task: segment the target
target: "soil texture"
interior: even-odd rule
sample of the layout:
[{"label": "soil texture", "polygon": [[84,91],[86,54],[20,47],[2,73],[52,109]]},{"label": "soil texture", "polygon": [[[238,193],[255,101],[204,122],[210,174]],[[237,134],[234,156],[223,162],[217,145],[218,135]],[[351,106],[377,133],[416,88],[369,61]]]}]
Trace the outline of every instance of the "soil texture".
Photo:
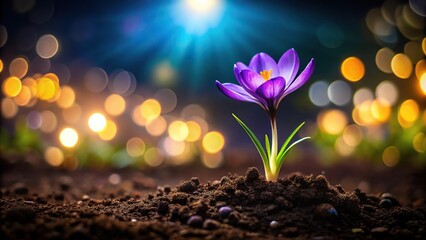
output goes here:
[{"label": "soil texture", "polygon": [[402,204],[391,193],[368,194],[358,189],[349,192],[339,185],[331,186],[323,175],[311,175],[293,174],[274,182],[265,181],[256,168],[249,168],[244,176],[229,174],[216,181],[201,182],[195,177],[182,182],[175,187],[165,186],[154,188],[155,184],[149,179],[140,179],[132,181],[117,181],[110,179],[115,185],[99,187],[91,182],[85,184],[92,187],[83,188],[75,184],[72,178],[65,176],[57,178],[51,188],[36,191],[20,182],[2,188],[0,195],[0,239],[312,239],[316,240],[329,239],[426,239],[426,207],[424,199],[417,199],[407,204]]}]

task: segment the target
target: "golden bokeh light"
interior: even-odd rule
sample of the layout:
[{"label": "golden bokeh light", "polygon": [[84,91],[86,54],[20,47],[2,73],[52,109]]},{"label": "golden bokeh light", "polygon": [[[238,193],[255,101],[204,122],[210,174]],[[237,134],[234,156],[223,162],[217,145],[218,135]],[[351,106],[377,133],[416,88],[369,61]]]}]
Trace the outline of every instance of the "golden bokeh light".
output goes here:
[{"label": "golden bokeh light", "polygon": [[343,131],[347,124],[347,119],[345,114],[341,111],[336,109],[334,109],[330,110],[322,111],[318,116],[317,120],[320,130],[328,134],[335,135],[339,134]]},{"label": "golden bokeh light", "polygon": [[105,141],[109,141],[113,139],[116,135],[117,131],[117,127],[115,123],[113,121],[109,120],[107,120],[104,128],[99,131],[98,132],[99,137],[103,140]]},{"label": "golden bokeh light", "polygon": [[43,77],[43,78],[47,78],[57,83],[58,85],[59,83],[59,77],[54,73],[46,73],[48,74],[44,74]]},{"label": "golden bokeh light", "polygon": [[39,99],[48,101],[49,100],[53,99],[56,95],[58,90],[59,90],[57,85],[52,79],[43,77],[38,79],[37,80],[37,95]]},{"label": "golden bokeh light", "polygon": [[423,76],[422,75],[426,73],[426,60],[424,59],[421,60],[416,63],[415,70],[416,77],[419,79]]},{"label": "golden bokeh light", "polygon": [[36,97],[37,95],[37,83],[34,79],[30,77],[27,77],[22,80],[22,84],[23,86],[27,86],[30,89],[31,93],[31,98]]},{"label": "golden bokeh light", "polygon": [[40,129],[42,132],[49,133],[53,132],[56,129],[57,125],[57,118],[55,114],[52,111],[46,110],[42,112],[41,113],[41,120],[42,118]]},{"label": "golden bokeh light", "polygon": [[416,101],[412,100],[413,99],[408,99],[401,104],[398,114],[398,121],[402,127],[407,128],[411,126],[417,119],[419,116],[419,107]]},{"label": "golden bokeh light", "polygon": [[392,73],[391,62],[395,54],[391,49],[385,47],[385,48],[380,49],[376,54],[375,61],[378,68],[383,72],[388,73]]},{"label": "golden bokeh light", "polygon": [[64,159],[64,155],[61,149],[57,147],[49,147],[45,150],[44,155],[44,157],[46,161],[49,165],[54,166],[56,167],[61,165],[63,163]]},{"label": "golden bokeh light", "polygon": [[155,99],[148,99],[142,103],[140,107],[141,114],[143,118],[147,121],[151,121],[160,116],[161,112],[161,106],[159,102]]},{"label": "golden bokeh light", "polygon": [[46,99],[47,101],[52,102],[57,101],[57,99],[59,99],[61,92],[61,88],[59,83],[59,79],[57,75],[53,73],[46,73],[48,74],[44,74],[42,78],[45,78],[49,79],[53,82],[54,88],[55,86],[54,91],[55,91],[53,97]]},{"label": "golden bokeh light", "polygon": [[146,124],[146,129],[148,133],[152,136],[156,136],[157,137],[163,134],[167,128],[167,123],[165,119],[161,116],[159,116],[159,117],[151,121]]},{"label": "golden bokeh light", "polygon": [[214,154],[222,150],[224,146],[225,142],[224,136],[219,132],[215,131],[210,131],[212,132],[208,132],[203,138],[202,141],[202,145],[205,152],[212,154]]},{"label": "golden bokeh light", "polygon": [[426,95],[426,71],[421,77],[419,80],[420,89],[421,89],[424,95]]},{"label": "golden bokeh light", "polygon": [[62,110],[62,116],[66,123],[70,124],[74,124],[78,122],[80,120],[82,112],[81,107],[77,104],[75,103],[70,107]]},{"label": "golden bokeh light", "polygon": [[371,113],[374,118],[379,122],[382,123],[386,122],[389,118],[391,114],[391,108],[389,104],[385,101],[383,101],[375,99],[371,104]]},{"label": "golden bokeh light", "polygon": [[185,150],[185,142],[181,141],[176,141],[174,140],[170,137],[166,137],[163,142],[162,146],[164,151],[167,155],[171,157],[175,157],[181,155]]},{"label": "golden bokeh light", "polygon": [[186,139],[188,137],[189,131],[188,127],[185,122],[181,121],[178,120],[171,123],[170,124],[168,128],[168,133],[171,138],[176,141],[182,141]]},{"label": "golden bokeh light", "polygon": [[359,145],[362,140],[363,136],[363,135],[362,131],[360,127],[354,124],[351,124],[344,129],[342,136],[343,141],[349,146],[350,146],[354,147]]},{"label": "golden bokeh light", "polygon": [[367,100],[362,103],[354,108],[352,112],[352,117],[355,123],[361,126],[369,126],[378,124],[377,120],[374,117],[371,110],[372,105],[373,101],[369,100]]},{"label": "golden bokeh light", "polygon": [[65,147],[70,148],[74,147],[77,143],[79,138],[78,134],[76,130],[72,128],[65,128],[60,132],[59,139],[61,144]]},{"label": "golden bokeh light", "polygon": [[204,152],[201,155],[202,164],[208,168],[218,168],[223,162],[223,153],[221,152],[219,152],[212,154]]},{"label": "golden bokeh light", "polygon": [[71,107],[74,104],[75,100],[75,93],[73,89],[69,86],[63,86],[61,89],[59,98],[57,99],[56,103],[59,107],[64,109],[67,108]]},{"label": "golden bokeh light", "polygon": [[39,38],[36,44],[36,51],[38,55],[42,58],[50,58],[54,56],[57,52],[59,48],[59,44],[57,39],[52,35],[48,34],[46,34]]},{"label": "golden bokeh light", "polygon": [[188,128],[188,135],[186,139],[184,139],[188,142],[194,142],[200,139],[202,133],[201,130],[201,126],[195,121],[187,121],[186,124]]},{"label": "golden bokeh light", "polygon": [[1,102],[1,111],[4,118],[13,118],[17,113],[19,109],[19,108],[12,99],[8,98],[4,98]]},{"label": "golden bokeh light", "polygon": [[400,152],[398,148],[394,146],[388,146],[383,152],[382,156],[382,160],[385,166],[389,167],[393,167],[397,165],[400,159]]},{"label": "golden bokeh light", "polygon": [[2,89],[2,90],[5,96],[10,97],[15,97],[20,93],[22,86],[21,80],[18,78],[13,76],[8,78],[3,82]]},{"label": "golden bokeh light", "polygon": [[126,106],[126,102],[124,98],[120,95],[116,94],[111,94],[111,95],[107,97],[104,103],[104,107],[106,112],[111,115],[114,116],[118,116],[122,114],[125,110]]},{"label": "golden bokeh light", "polygon": [[0,74],[2,72],[3,68],[3,62],[0,58]]},{"label": "golden bokeh light", "polygon": [[422,153],[426,151],[426,136],[423,132],[419,132],[414,136],[412,144],[415,151]]},{"label": "golden bokeh light", "polygon": [[394,74],[398,77],[402,79],[406,79],[409,78],[412,72],[413,68],[412,62],[411,61],[405,54],[399,53],[392,58],[391,65],[392,70]]},{"label": "golden bokeh light", "polygon": [[422,49],[424,54],[426,55],[426,36],[424,39],[423,37],[422,44]]},{"label": "golden bokeh light", "polygon": [[155,147],[150,147],[152,148],[147,149],[144,155],[144,157],[146,164],[152,167],[156,167],[162,164],[164,160],[164,157],[159,149]]},{"label": "golden bokeh light", "polygon": [[132,114],[132,119],[134,123],[140,126],[145,126],[147,121],[142,115],[141,110],[141,105],[138,105],[133,109]]},{"label": "golden bokeh light", "polygon": [[129,139],[126,144],[126,149],[129,156],[136,158],[143,156],[143,155],[145,152],[145,144],[143,140],[137,137],[132,137],[134,138]]},{"label": "golden bokeh light", "polygon": [[23,85],[19,94],[14,98],[13,99],[15,103],[19,106],[26,106],[30,101],[32,96],[30,88],[24,85]]},{"label": "golden bokeh light", "polygon": [[334,146],[335,148],[335,150],[340,156],[345,157],[349,156],[354,152],[355,148],[354,146],[351,146],[346,143],[342,137],[338,137],[340,138],[337,138]]},{"label": "golden bokeh light", "polygon": [[11,76],[14,76],[21,79],[22,78],[27,74],[28,70],[28,62],[23,58],[16,58],[10,63],[9,68],[9,72]]},{"label": "golden bokeh light", "polygon": [[355,57],[348,57],[342,62],[341,67],[341,72],[344,78],[350,81],[354,82],[358,81],[364,76],[365,72],[365,68],[363,63],[359,58]]},{"label": "golden bokeh light", "polygon": [[94,113],[89,117],[88,121],[88,125],[90,129],[94,132],[99,132],[103,130],[106,126],[107,125],[107,121],[104,115],[100,113]]}]

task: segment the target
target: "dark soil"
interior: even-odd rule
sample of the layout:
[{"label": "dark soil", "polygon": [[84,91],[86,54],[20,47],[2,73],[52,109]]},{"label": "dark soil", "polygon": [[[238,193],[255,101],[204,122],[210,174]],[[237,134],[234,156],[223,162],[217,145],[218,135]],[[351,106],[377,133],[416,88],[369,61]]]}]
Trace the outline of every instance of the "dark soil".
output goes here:
[{"label": "dark soil", "polygon": [[56,178],[53,184],[44,184],[51,188],[33,187],[18,182],[3,188],[0,197],[0,239],[288,239],[426,239],[426,206],[423,198],[403,205],[389,193],[371,195],[359,190],[348,191],[339,186],[331,186],[323,175],[319,176],[294,174],[274,182],[267,182],[255,168],[250,168],[245,176],[229,175],[215,181],[201,182],[196,178],[185,181],[173,188],[166,186],[151,190],[155,185],[150,178],[142,178],[101,186],[92,182],[87,182],[88,189],[77,186],[71,177],[64,176]]}]

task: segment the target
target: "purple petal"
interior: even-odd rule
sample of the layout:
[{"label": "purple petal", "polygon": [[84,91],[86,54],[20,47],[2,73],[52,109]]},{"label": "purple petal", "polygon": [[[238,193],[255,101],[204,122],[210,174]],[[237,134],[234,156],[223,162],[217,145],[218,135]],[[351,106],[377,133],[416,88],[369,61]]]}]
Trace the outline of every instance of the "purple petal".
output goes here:
[{"label": "purple petal", "polygon": [[315,67],[315,63],[314,59],[311,59],[311,60],[300,75],[289,85],[285,91],[285,95],[287,95],[291,93],[296,90],[302,86],[308,81],[311,76],[313,72]]},{"label": "purple petal", "polygon": [[241,82],[240,78],[240,74],[241,70],[238,68],[236,64],[234,64],[234,73],[235,77],[239,83]]},{"label": "purple petal", "polygon": [[236,62],[238,63],[234,64],[234,74],[237,80],[240,84],[241,86],[240,72],[245,69],[248,69],[248,67],[244,64],[240,62]]},{"label": "purple petal", "polygon": [[225,95],[233,99],[241,101],[252,102],[256,103],[260,105],[261,105],[259,101],[247,93],[245,89],[238,85],[230,83],[225,83],[223,84],[218,81],[216,81],[216,85],[221,92]]},{"label": "purple petal", "polygon": [[250,68],[243,63],[239,62],[238,62],[233,66],[239,69],[240,71],[246,69]]},{"label": "purple petal", "polygon": [[274,104],[275,100],[279,99],[283,93],[285,88],[286,83],[284,78],[280,76],[275,78],[274,78],[267,81],[263,84],[256,90],[256,94],[257,94],[268,102],[268,105]]},{"label": "purple petal", "polygon": [[242,86],[250,92],[255,93],[257,88],[264,83],[265,83],[265,79],[262,77],[257,73],[251,70],[245,69],[247,70],[242,70],[240,73],[240,85]]},{"label": "purple petal", "polygon": [[277,64],[273,58],[272,58],[267,54],[262,52],[255,55],[251,60],[249,66],[249,68],[259,74],[261,71],[268,70],[266,71],[272,70],[271,78],[273,78],[280,75],[279,74],[279,73]]},{"label": "purple petal", "polygon": [[278,63],[279,75],[284,77],[288,84],[292,84],[291,83],[294,79],[299,69],[299,58],[296,51],[294,49],[290,49],[284,53],[280,59]]}]

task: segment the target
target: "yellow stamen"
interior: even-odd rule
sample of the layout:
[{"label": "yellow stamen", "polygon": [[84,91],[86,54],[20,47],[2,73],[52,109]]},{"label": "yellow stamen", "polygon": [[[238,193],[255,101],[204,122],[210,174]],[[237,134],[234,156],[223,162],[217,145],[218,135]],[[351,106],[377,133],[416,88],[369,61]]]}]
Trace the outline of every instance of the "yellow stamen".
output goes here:
[{"label": "yellow stamen", "polygon": [[264,79],[266,81],[270,79],[272,74],[272,69],[268,69],[270,70],[264,70],[259,73]]}]

